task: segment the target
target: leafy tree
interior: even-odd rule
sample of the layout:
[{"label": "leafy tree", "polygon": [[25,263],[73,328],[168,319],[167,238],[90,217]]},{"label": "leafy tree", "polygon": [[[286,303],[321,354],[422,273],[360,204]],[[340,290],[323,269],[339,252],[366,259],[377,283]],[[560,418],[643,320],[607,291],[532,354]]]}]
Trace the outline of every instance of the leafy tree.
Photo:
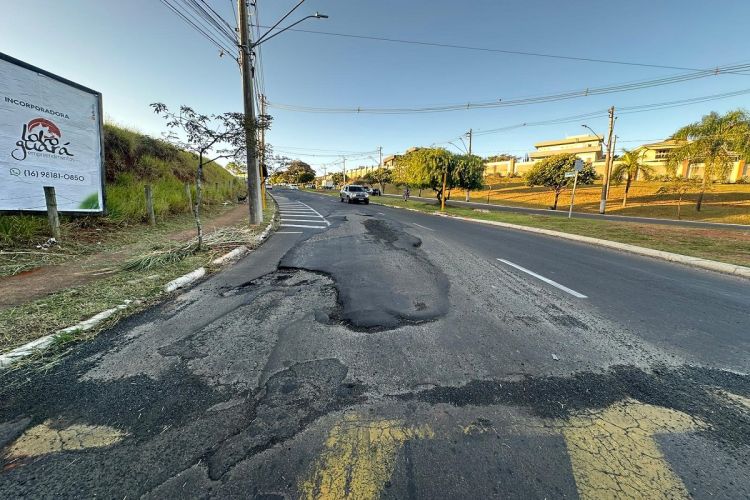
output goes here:
[{"label": "leafy tree", "polygon": [[331,180],[335,186],[338,186],[344,183],[344,177],[342,172],[335,172],[333,173],[328,175],[328,176]]},{"label": "leafy tree", "polygon": [[675,165],[682,161],[701,162],[705,165],[698,198],[696,204],[696,210],[700,212],[705,192],[715,178],[724,179],[728,173],[737,156],[744,159],[750,159],[750,116],[745,110],[733,110],[723,115],[713,112],[702,117],[701,121],[693,123],[679,129],[671,138],[681,141],[681,144],[670,152],[670,161]]},{"label": "leafy tree", "polygon": [[623,154],[619,159],[619,163],[616,164],[612,173],[612,181],[616,183],[620,183],[625,179],[625,186],[622,207],[626,206],[629,190],[633,181],[638,177],[640,171],[647,180],[651,177],[654,171],[653,167],[641,162],[642,152],[624,149]]},{"label": "leafy tree", "polygon": [[369,184],[370,183],[376,183],[380,185],[381,191],[383,193],[385,193],[385,184],[392,182],[393,172],[389,169],[382,167],[372,171],[367,174]]},{"label": "leafy tree", "polygon": [[419,189],[421,195],[421,189],[430,187],[430,180],[426,165],[427,148],[418,148],[396,158],[394,169],[392,172],[392,182],[400,186],[407,186]]},{"label": "leafy tree", "polygon": [[170,111],[164,103],[154,103],[150,105],[154,112],[166,120],[166,124],[170,131],[164,138],[179,148],[195,153],[198,157],[198,162],[196,176],[196,197],[193,212],[198,234],[198,250],[203,244],[203,231],[200,216],[200,209],[202,201],[202,191],[203,169],[205,164],[224,158],[231,158],[237,162],[242,161],[245,154],[245,119],[243,113],[225,113],[217,115],[204,115],[198,113],[188,106],[181,106],[177,112]]},{"label": "leafy tree", "polygon": [[[686,178],[680,176],[676,176],[671,179],[667,185],[662,186],[657,190],[657,194],[672,194],[677,196],[677,219],[681,219],[681,204],[684,196],[695,191],[698,187],[698,180]],[[705,189],[702,186],[701,189]]]},{"label": "leafy tree", "polygon": [[315,178],[315,172],[309,164],[299,160],[293,160],[288,166],[286,170],[286,176],[289,182],[298,183],[305,183],[312,182]]},{"label": "leafy tree", "polygon": [[[525,177],[527,185],[532,186],[544,186],[554,192],[554,200],[553,205],[549,208],[556,210],[560,193],[573,184],[573,177],[566,178],[564,173],[573,171],[576,158],[575,154],[560,154],[543,159],[535,164],[527,173]],[[578,184],[585,185],[592,184],[596,176],[595,170],[591,164],[588,162],[578,174]]]},{"label": "leafy tree", "polygon": [[227,164],[224,168],[235,176],[242,176],[246,175],[247,169],[246,165],[237,162],[233,161]]},{"label": "leafy tree", "polygon": [[480,157],[475,155],[459,155],[454,157],[454,169],[452,173],[455,185],[466,190],[466,201],[469,201],[469,196],[470,190],[482,188],[484,179],[484,163]]},{"label": "leafy tree", "polygon": [[514,155],[508,154],[498,154],[500,155],[495,155],[489,156],[483,160],[487,163],[494,162],[507,161],[512,159],[516,159],[518,158]]}]

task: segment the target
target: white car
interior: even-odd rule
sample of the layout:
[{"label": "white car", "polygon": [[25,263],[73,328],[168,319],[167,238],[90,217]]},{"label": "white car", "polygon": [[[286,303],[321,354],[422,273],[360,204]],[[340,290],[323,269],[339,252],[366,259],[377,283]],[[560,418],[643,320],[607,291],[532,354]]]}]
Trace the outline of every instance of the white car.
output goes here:
[{"label": "white car", "polygon": [[365,204],[369,204],[369,195],[364,187],[359,185],[347,185],[341,189],[340,194],[340,201],[342,202],[346,201],[347,203],[362,202]]},{"label": "white car", "polygon": [[288,185],[289,189],[294,190],[299,190],[299,188],[297,184],[290,184]]}]

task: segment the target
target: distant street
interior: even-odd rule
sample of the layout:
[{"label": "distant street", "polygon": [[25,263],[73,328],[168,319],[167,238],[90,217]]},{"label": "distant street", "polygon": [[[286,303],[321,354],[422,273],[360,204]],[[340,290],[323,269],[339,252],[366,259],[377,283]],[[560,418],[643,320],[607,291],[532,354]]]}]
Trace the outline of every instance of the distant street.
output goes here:
[{"label": "distant street", "polygon": [[333,197],[276,188],[281,220],[276,234],[246,258],[189,291],[125,321],[91,341],[76,345],[52,367],[0,373],[0,446],[3,450],[0,498],[427,498],[750,498],[750,281],[564,240],[376,205],[348,205]]}]

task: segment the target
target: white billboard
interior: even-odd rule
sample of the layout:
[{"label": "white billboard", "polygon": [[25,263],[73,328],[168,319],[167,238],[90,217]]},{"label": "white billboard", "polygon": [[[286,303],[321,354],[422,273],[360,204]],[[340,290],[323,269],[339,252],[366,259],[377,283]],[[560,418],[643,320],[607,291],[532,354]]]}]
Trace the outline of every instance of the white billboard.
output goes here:
[{"label": "white billboard", "polygon": [[44,186],[55,187],[58,211],[65,212],[100,213],[104,211],[103,156],[101,94],[0,53],[0,211],[46,211]]}]

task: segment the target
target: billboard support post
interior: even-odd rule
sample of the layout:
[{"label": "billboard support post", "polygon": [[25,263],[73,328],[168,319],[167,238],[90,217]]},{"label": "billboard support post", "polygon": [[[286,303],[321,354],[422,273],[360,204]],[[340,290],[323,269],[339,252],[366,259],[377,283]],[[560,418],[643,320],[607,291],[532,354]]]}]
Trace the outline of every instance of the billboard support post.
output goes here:
[{"label": "billboard support post", "polygon": [[59,244],[61,237],[59,220],[55,190],[54,186],[44,186],[44,190],[45,200],[49,224],[53,236]]}]

